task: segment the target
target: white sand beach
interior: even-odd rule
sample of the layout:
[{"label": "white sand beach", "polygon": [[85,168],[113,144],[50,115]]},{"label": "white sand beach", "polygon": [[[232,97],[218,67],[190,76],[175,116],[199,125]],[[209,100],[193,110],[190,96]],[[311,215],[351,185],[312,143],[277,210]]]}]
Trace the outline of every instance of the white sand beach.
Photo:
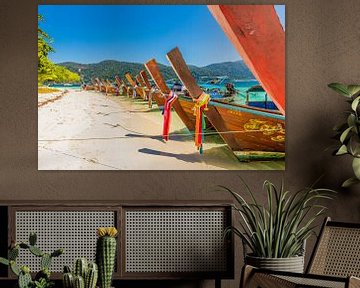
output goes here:
[{"label": "white sand beach", "polygon": [[221,140],[219,136],[205,137],[204,152],[201,156],[195,148],[192,137],[174,111],[172,115],[171,133],[169,142],[162,141],[162,115],[155,103],[152,109],[148,109],[147,103],[139,100],[128,99],[124,96],[105,96],[104,94],[92,91],[70,91],[58,99],[38,108],[38,170],[221,170],[225,169],[248,170],[282,170],[285,166],[284,161],[261,162],[241,163]]}]

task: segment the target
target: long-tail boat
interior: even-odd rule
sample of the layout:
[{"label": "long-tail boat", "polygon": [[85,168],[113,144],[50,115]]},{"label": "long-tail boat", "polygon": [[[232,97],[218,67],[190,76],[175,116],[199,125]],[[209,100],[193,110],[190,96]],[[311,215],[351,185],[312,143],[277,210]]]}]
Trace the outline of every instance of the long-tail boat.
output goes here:
[{"label": "long-tail boat", "polygon": [[[165,95],[169,95],[171,90],[167,85],[165,80],[162,75],[155,59],[152,59],[145,63],[146,68],[160,92],[158,95],[159,100],[154,98],[158,106],[162,105],[163,107],[165,100]],[[195,118],[192,111],[185,111],[180,102],[178,97],[174,102],[172,106],[179,117],[187,128],[191,132],[195,131]]]},{"label": "long-tail boat", "polygon": [[160,90],[156,85],[153,87],[150,82],[146,73],[144,70],[141,70],[139,75],[140,75],[147,88],[150,91],[148,96],[149,106],[152,106],[152,101],[154,100],[157,105],[162,110],[165,103],[165,98],[161,91]]},{"label": "long-tail boat", "polygon": [[137,84],[132,77],[130,73],[126,73],[125,76],[126,79],[130,84],[135,92],[134,98],[138,97],[137,96],[145,100],[146,100],[146,95],[144,89],[138,85]]},{"label": "long-tail boat", "polygon": [[119,76],[115,76],[115,80],[119,88],[119,91],[120,95],[125,95],[129,96],[127,94],[128,90],[126,86]]},{"label": "long-tail boat", "polygon": [[285,116],[285,33],[277,15],[273,5],[207,5],[210,11],[249,68],[276,105],[281,113]]},{"label": "long-tail boat", "polygon": [[99,92],[106,92],[106,88],[102,81],[103,80],[98,79],[100,78],[95,78],[95,80],[97,83],[99,88]]},{"label": "long-tail boat", "polygon": [[104,82],[106,86],[106,94],[114,94],[118,95],[119,93],[119,88],[114,86],[110,80],[108,79],[107,78]]},{"label": "long-tail boat", "polygon": [[[278,159],[284,157],[285,147],[285,116],[278,111],[263,109],[249,106],[230,103],[224,103],[214,100],[210,100],[204,112],[208,119],[218,132],[223,139],[234,153],[240,160],[263,159]],[[167,57],[176,74],[183,83],[194,101],[197,101],[206,95],[196,82],[177,47],[167,54]]]}]

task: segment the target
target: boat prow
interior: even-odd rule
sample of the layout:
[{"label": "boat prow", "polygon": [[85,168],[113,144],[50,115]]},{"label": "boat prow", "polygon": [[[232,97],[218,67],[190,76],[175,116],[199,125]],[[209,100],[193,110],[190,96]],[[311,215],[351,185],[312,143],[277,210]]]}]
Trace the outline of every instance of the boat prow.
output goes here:
[{"label": "boat prow", "polygon": [[[215,100],[209,102],[208,109],[205,113],[208,119],[218,132],[223,139],[234,153],[241,160],[262,159],[275,159],[284,158],[285,154],[285,116],[279,112],[242,105],[223,103]],[[186,87],[193,99],[198,99],[203,93],[202,89],[198,86],[178,48],[175,48],[166,55],[176,74]]]},{"label": "boat prow", "polygon": [[249,68],[275,103],[281,113],[285,115],[285,33],[282,27],[273,5],[208,5],[208,8]]}]

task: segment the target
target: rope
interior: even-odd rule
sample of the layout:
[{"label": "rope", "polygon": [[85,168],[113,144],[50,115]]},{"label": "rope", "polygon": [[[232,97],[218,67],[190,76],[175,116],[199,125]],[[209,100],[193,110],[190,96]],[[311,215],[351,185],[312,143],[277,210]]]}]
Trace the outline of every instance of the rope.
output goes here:
[{"label": "rope", "polygon": [[[44,142],[49,141],[47,142],[66,141],[77,141],[94,140],[98,140],[121,139],[125,139],[129,137],[125,135],[123,136],[101,137],[76,138],[72,138],[50,139],[38,139],[39,142]],[[244,133],[265,132],[269,131],[274,132],[280,131],[283,129],[272,130],[274,129],[269,129],[267,130],[251,130],[247,131],[239,130],[235,130],[223,132],[216,132],[218,131],[210,132],[205,132],[201,133],[202,135],[207,136],[214,135],[231,134]],[[133,130],[127,128],[119,124],[115,125],[114,125],[107,123],[103,123],[109,125],[110,125],[114,127],[120,127],[129,132],[140,135],[144,137],[153,138],[162,138],[162,135],[156,134],[147,134]],[[171,133],[171,135],[176,136],[194,137],[197,133],[189,131],[188,133]]]}]

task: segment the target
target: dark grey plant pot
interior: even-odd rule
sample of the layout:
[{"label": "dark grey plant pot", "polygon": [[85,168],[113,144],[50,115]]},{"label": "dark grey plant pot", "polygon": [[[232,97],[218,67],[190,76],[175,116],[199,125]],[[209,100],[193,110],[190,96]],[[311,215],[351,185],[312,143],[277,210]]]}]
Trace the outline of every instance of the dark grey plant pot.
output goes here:
[{"label": "dark grey plant pot", "polygon": [[299,273],[303,273],[304,271],[304,256],[298,256],[286,258],[267,258],[257,257],[249,255],[246,255],[245,260],[245,264],[253,266],[259,268],[272,270],[277,271],[295,272]]}]

